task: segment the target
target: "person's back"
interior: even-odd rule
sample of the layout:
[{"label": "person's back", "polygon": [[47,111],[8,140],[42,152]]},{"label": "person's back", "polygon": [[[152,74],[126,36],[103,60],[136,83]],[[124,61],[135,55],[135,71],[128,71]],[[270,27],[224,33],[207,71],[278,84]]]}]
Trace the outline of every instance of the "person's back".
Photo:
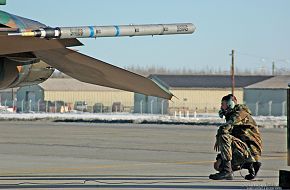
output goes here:
[{"label": "person's back", "polygon": [[237,138],[246,143],[251,151],[252,156],[254,157],[256,161],[260,160],[260,158],[262,150],[262,141],[258,127],[256,123],[252,117],[250,111],[246,105],[237,104],[233,109],[233,113],[231,114],[229,118],[226,118],[227,122],[230,120],[233,120],[233,124],[234,124],[231,134],[232,135]]}]

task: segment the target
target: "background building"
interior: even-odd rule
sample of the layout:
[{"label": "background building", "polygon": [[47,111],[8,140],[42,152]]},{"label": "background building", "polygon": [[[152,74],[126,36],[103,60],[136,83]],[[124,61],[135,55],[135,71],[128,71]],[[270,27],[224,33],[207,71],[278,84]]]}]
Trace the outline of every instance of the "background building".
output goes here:
[{"label": "background building", "polygon": [[287,100],[287,92],[288,84],[290,81],[290,76],[277,76],[267,80],[245,87],[244,92],[244,100],[252,111],[254,116],[255,115],[264,115],[283,116],[287,114],[286,102]]},{"label": "background building", "polygon": [[130,92],[104,87],[99,86],[82,82],[72,78],[51,78],[46,81],[38,85],[28,86],[20,88],[17,93],[17,104],[20,111],[23,105],[28,105],[25,109],[32,107],[32,109],[38,111],[38,106],[43,111],[44,111],[42,107],[46,106],[51,107],[44,110],[48,111],[65,104],[65,105],[70,107],[70,109],[76,108],[76,106],[85,111],[93,112],[94,105],[98,112],[125,111],[131,111],[133,108],[133,98],[134,94]]},{"label": "background building", "polygon": [[[173,114],[177,112],[182,112],[184,115],[187,111],[191,114],[196,111],[201,113],[217,112],[220,107],[220,101],[222,97],[230,93],[231,93],[231,77],[228,75],[151,75],[150,78],[152,78],[168,88],[176,96],[172,98],[172,101],[165,101],[168,105],[168,110],[165,111],[165,113]],[[240,103],[243,103],[244,96],[243,89],[245,87],[271,78],[274,76],[235,76],[235,95]],[[151,97],[147,97],[139,94],[135,94],[135,108],[139,107],[141,101],[147,104],[142,107],[151,108],[152,103]],[[158,104],[154,107],[159,108],[153,112],[155,113],[161,113],[160,105],[158,105],[161,100],[152,101]],[[151,109],[147,109],[142,111],[146,113],[151,113]],[[140,109],[135,109],[135,112],[140,112]]]},{"label": "background building", "polygon": [[[12,107],[13,103],[12,98],[14,98],[14,104],[19,112],[62,112],[74,110],[93,112],[127,112],[161,114],[180,114],[184,115],[198,113],[216,113],[220,106],[220,98],[231,92],[231,78],[227,75],[151,75],[150,77],[171,91],[174,95],[171,101],[155,97],[103,87],[85,83],[71,78],[51,78],[41,84],[23,87],[14,90],[10,89],[0,91],[0,100],[2,106]],[[286,90],[290,81],[290,76],[235,76],[236,83],[235,94],[239,103],[245,102],[250,108],[254,115],[272,115],[277,116],[286,115]]]},{"label": "background building", "polygon": [[161,114],[168,114],[169,105],[169,101],[161,98],[151,96],[147,96],[142,94],[135,93],[134,98],[134,113],[140,113]]},{"label": "background building", "polygon": [[3,106],[13,106],[13,101],[11,101],[16,99],[16,93],[18,88],[13,88],[15,89],[9,89],[1,90],[0,93],[0,105]]}]

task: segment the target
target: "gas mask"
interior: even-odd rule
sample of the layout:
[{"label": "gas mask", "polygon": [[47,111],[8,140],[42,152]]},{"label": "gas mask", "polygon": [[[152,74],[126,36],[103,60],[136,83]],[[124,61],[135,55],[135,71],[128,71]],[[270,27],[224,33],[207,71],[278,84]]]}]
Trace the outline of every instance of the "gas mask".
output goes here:
[{"label": "gas mask", "polygon": [[221,107],[218,113],[220,118],[222,118],[227,115],[232,111],[236,104],[236,102],[235,104],[236,98],[231,94],[228,95],[222,98]]}]

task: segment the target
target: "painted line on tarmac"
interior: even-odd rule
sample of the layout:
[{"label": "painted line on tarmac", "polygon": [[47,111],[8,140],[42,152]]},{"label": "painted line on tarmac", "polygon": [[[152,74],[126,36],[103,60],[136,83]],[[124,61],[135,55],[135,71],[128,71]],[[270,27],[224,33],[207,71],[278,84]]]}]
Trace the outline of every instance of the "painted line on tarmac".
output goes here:
[{"label": "painted line on tarmac", "polygon": [[19,173],[26,174],[44,173],[48,172],[50,173],[52,172],[75,171],[87,170],[100,169],[120,168],[125,167],[127,168],[130,167],[146,166],[153,165],[165,165],[169,164],[186,165],[209,163],[213,163],[215,161],[188,161],[184,162],[167,162],[153,163],[149,163],[123,164],[110,164],[106,165],[90,166],[83,167],[77,168],[53,168],[26,170],[18,170],[14,172],[4,173],[0,173],[0,175],[6,175],[21,174]]},{"label": "painted line on tarmac", "polygon": [[261,157],[261,160],[287,160],[287,156],[268,156],[266,157]]},{"label": "painted line on tarmac", "polygon": [[[18,174],[16,175],[25,174],[46,173],[59,172],[66,172],[81,171],[85,170],[85,171],[89,170],[100,169],[121,168],[126,167],[124,168],[143,166],[162,165],[172,164],[181,165],[191,165],[206,164],[213,163],[216,161],[212,160],[207,160],[209,161],[195,161],[169,162],[149,163],[145,163],[125,164],[112,164],[102,165],[92,166],[92,165],[84,167],[74,168],[45,168],[41,169],[25,170],[18,170],[11,172],[4,173],[0,172],[0,175],[13,175]],[[286,160],[288,156],[269,157],[271,156],[267,157],[262,157],[261,160]]]}]

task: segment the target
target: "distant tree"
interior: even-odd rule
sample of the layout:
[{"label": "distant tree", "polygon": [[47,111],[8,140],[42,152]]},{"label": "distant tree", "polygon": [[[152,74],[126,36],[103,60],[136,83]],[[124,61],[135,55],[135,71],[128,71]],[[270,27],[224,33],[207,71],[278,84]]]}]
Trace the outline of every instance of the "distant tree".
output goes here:
[{"label": "distant tree", "polygon": [[[153,65],[152,66],[146,65],[148,66],[133,65],[131,66],[125,67],[126,70],[139,74],[146,77],[152,74],[163,74],[168,75],[172,74],[177,75],[230,75],[230,71],[225,69],[217,68],[206,66],[205,68],[197,69],[188,68],[186,67],[174,69],[170,69],[163,66],[161,67],[157,67]],[[235,68],[235,74],[238,75],[271,75],[272,71],[266,69],[268,68],[265,67],[261,67],[257,69],[253,69],[247,68],[245,69]],[[287,68],[283,67],[281,68],[276,68],[275,73],[275,75],[290,75],[290,70]],[[57,70],[52,74],[53,79],[54,78],[68,78],[69,76]]]}]

